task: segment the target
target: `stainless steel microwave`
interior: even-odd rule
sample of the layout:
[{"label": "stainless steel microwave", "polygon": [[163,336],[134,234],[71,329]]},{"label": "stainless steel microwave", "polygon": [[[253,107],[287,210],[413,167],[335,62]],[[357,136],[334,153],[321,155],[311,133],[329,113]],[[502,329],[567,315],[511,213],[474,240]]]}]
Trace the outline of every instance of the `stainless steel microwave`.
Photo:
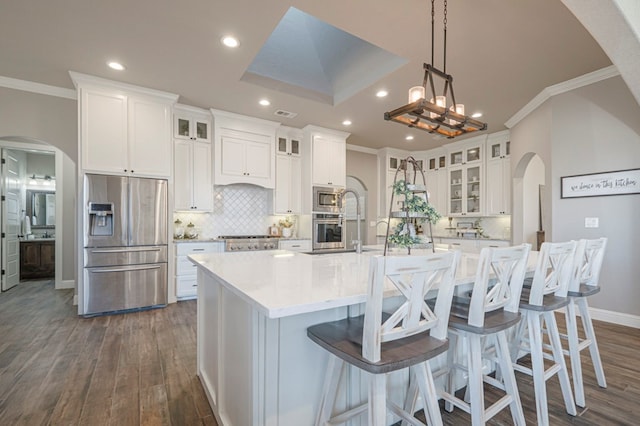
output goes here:
[{"label": "stainless steel microwave", "polygon": [[342,206],[341,195],[343,190],[342,188],[326,187],[313,186],[313,206],[312,213],[321,213],[340,214],[342,210]]}]

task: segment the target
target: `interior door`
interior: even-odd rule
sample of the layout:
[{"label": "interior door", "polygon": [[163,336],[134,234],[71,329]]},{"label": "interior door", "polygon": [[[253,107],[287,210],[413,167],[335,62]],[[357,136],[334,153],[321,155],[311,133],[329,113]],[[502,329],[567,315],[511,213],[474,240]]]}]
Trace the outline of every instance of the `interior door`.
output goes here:
[{"label": "interior door", "polygon": [[2,191],[4,198],[2,202],[1,216],[2,222],[2,231],[3,235],[1,247],[2,267],[3,272],[1,282],[2,291],[5,291],[15,286],[19,283],[19,243],[18,236],[20,229],[20,187],[19,160],[12,154],[10,150],[2,149]]}]

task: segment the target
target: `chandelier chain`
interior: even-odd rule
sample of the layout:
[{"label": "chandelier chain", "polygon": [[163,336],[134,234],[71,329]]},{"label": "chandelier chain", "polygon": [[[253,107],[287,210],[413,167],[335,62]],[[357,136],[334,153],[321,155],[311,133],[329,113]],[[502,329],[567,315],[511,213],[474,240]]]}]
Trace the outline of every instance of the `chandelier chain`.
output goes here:
[{"label": "chandelier chain", "polygon": [[434,63],[434,32],[435,12],[435,8],[434,4],[435,0],[431,0],[431,62],[432,66]]},{"label": "chandelier chain", "polygon": [[443,72],[446,73],[446,65],[447,53],[446,55],[447,47],[447,0],[444,0],[444,16],[443,20],[444,28],[444,37],[443,66]]}]

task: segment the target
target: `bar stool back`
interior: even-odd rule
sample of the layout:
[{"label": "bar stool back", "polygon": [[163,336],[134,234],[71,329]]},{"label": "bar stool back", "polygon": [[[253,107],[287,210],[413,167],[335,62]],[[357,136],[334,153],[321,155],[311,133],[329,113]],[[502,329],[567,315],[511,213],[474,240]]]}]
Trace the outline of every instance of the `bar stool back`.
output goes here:
[{"label": "bar stool back", "polygon": [[[608,238],[603,238],[579,241],[577,246],[574,266],[573,277],[568,293],[569,301],[565,313],[567,328],[567,334],[569,350],[565,352],[569,354],[571,362],[574,389],[576,404],[582,407],[586,406],[583,382],[580,352],[588,347],[599,386],[606,388],[606,381],[587,301],[588,297],[599,292],[599,277]],[[578,338],[576,304],[579,310],[585,336],[584,340]]]},{"label": "bar stool back", "polygon": [[[412,377],[419,385],[421,395],[425,403],[425,415],[430,425],[441,425],[442,421],[430,367],[428,360],[446,351],[449,343],[446,339],[447,327],[452,298],[455,273],[460,257],[459,250],[422,256],[375,256],[371,258],[367,299],[363,316],[314,325],[307,329],[308,337],[331,353],[319,410],[315,425],[341,424],[358,415],[368,412],[368,426],[386,425],[387,409],[411,424],[424,424],[386,398],[386,373],[409,367]],[[333,412],[340,379],[345,362],[369,373],[368,402],[339,414]],[[383,314],[383,295],[390,290],[388,283],[392,283],[405,300],[392,314]],[[425,304],[425,296],[431,289],[438,289],[437,301],[434,310]]]},{"label": "bar stool back", "polygon": [[[524,288],[521,296],[520,309],[524,317],[518,327],[512,350],[513,368],[533,377],[538,425],[549,425],[546,387],[546,381],[557,372],[567,413],[573,416],[577,414],[567,369],[563,354],[557,323],[553,311],[565,307],[568,303],[567,292],[572,276],[572,271],[577,242],[554,243],[546,242],[541,246],[531,288]],[[522,351],[531,354],[531,368],[518,364],[518,359]],[[549,339],[552,356],[543,351],[543,330],[545,326]],[[545,370],[544,358],[554,361],[552,366]]]},{"label": "bar stool back", "polygon": [[[510,407],[513,424],[525,426],[525,420],[519,396],[507,340],[507,332],[520,321],[519,304],[531,244],[523,244],[518,246],[501,248],[486,248],[481,251],[472,293],[470,299],[454,297],[449,323],[448,379],[446,390],[441,393],[448,411],[452,411],[454,405],[470,414],[473,425],[483,425],[503,408]],[[454,393],[457,368],[466,370],[468,374],[467,393],[469,402],[456,397]],[[483,383],[503,390],[506,394],[489,407],[485,408]],[[500,373],[494,378],[483,373],[483,358],[496,362]],[[466,355],[466,366],[459,365],[457,350],[466,342],[467,346]],[[487,343],[490,339],[493,343],[492,350],[488,351]]]}]

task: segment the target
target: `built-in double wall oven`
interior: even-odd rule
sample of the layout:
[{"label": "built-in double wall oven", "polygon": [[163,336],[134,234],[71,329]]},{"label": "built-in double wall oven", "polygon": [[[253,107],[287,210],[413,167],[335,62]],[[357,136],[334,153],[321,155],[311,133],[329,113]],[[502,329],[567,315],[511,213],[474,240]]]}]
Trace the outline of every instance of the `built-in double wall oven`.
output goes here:
[{"label": "built-in double wall oven", "polygon": [[312,246],[314,251],[318,250],[343,249],[346,247],[345,240],[346,235],[343,231],[342,208],[342,188],[330,187],[323,187],[315,186],[313,189],[313,242]]},{"label": "built-in double wall oven", "polygon": [[313,250],[341,249],[345,249],[346,245],[346,236],[343,227],[343,223],[342,216],[338,214],[313,214]]}]

